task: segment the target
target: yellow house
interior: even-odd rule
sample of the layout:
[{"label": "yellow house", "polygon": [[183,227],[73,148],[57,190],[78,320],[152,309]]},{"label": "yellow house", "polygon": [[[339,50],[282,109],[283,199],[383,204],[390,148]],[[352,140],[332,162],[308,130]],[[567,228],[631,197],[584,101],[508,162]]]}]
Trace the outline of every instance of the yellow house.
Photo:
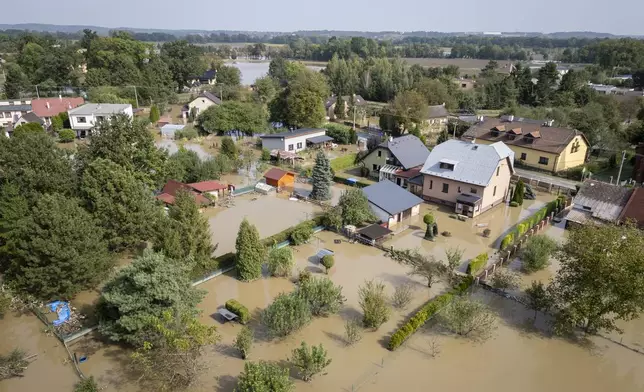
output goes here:
[{"label": "yellow house", "polygon": [[585,164],[589,144],[583,133],[573,129],[554,127],[552,121],[545,122],[520,118],[512,116],[504,116],[500,118],[492,118],[480,120],[463,135],[463,139],[476,141],[481,144],[490,144],[502,141],[515,153],[515,161],[518,165],[527,166],[555,173]]}]

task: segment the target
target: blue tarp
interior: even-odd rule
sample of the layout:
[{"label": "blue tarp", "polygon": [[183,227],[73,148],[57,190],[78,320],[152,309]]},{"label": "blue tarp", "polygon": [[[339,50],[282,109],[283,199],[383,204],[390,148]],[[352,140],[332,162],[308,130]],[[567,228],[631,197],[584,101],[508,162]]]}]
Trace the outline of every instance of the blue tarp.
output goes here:
[{"label": "blue tarp", "polygon": [[60,325],[68,321],[71,315],[71,311],[69,307],[69,303],[65,301],[54,301],[47,305],[51,312],[56,312],[58,316],[58,319],[53,321],[53,325],[56,326]]},{"label": "blue tarp", "polygon": [[355,185],[357,182],[358,181],[354,178],[350,178],[346,179],[347,184],[351,185]]}]

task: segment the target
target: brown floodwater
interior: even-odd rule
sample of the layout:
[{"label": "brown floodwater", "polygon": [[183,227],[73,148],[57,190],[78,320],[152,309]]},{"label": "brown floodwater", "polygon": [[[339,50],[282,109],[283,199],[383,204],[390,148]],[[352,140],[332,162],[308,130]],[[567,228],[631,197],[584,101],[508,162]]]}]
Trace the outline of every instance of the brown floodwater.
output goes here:
[{"label": "brown floodwater", "polygon": [[55,392],[72,391],[74,384],[79,380],[71,363],[68,355],[63,345],[52,335],[48,335],[43,332],[45,326],[37,317],[30,313],[21,314],[11,313],[6,315],[0,321],[0,353],[5,355],[15,348],[20,348],[28,355],[37,355],[26,369],[23,377],[13,378],[0,382],[0,392],[13,392],[50,391]]}]

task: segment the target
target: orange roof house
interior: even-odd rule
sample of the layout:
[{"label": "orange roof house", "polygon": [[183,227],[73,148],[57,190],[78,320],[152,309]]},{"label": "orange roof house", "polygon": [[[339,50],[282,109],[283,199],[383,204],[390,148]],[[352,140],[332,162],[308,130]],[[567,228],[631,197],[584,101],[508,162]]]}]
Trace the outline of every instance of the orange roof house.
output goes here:
[{"label": "orange roof house", "polygon": [[197,204],[200,206],[204,206],[210,204],[211,202],[208,198],[194,191],[189,185],[173,180],[169,180],[164,186],[161,192],[156,198],[168,205],[172,205],[175,203],[175,199],[177,192],[183,189],[193,195]]},{"label": "orange roof house", "polygon": [[227,185],[225,185],[215,180],[211,180],[207,181],[203,181],[201,182],[188,184],[189,187],[200,193],[209,192],[219,191],[227,189]]},{"label": "orange roof house", "polygon": [[267,184],[279,188],[293,186],[295,181],[295,173],[282,170],[278,168],[272,168],[263,175]]}]

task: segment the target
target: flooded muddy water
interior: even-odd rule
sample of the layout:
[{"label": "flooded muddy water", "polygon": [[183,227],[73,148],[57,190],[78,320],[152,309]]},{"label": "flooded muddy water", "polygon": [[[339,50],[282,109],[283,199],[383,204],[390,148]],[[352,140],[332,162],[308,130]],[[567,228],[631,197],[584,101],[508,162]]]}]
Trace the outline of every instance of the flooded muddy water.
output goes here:
[{"label": "flooded muddy water", "polygon": [[0,353],[5,355],[15,348],[20,348],[28,355],[37,355],[24,372],[24,377],[8,379],[0,382],[0,392],[13,392],[50,391],[55,392],[72,391],[74,384],[78,381],[78,377],[70,361],[69,356],[61,342],[52,335],[48,335],[43,332],[45,326],[37,317],[30,313],[20,315],[16,313],[8,313],[0,321],[0,330],[1,334],[0,345]]},{"label": "flooded muddy water", "polygon": [[214,255],[220,255],[234,250],[236,237],[241,221],[245,218],[257,227],[261,238],[265,238],[295,225],[305,220],[313,218],[315,213],[322,211],[319,206],[309,203],[287,200],[272,193],[267,195],[245,195],[236,197],[234,206],[229,208],[223,207],[209,208],[205,213],[209,221],[213,244],[219,244]]},{"label": "flooded muddy water", "polygon": [[[573,391],[596,392],[617,391],[632,392],[644,390],[644,361],[642,356],[599,338],[593,338],[583,344],[578,344],[548,336],[525,325],[530,324],[532,314],[516,303],[486,292],[479,292],[476,296],[489,303],[499,316],[497,327],[492,338],[480,344],[442,334],[435,329],[416,334],[401,350],[400,354],[384,364],[377,375],[367,378],[360,390],[382,392],[396,390],[416,391],[439,390],[461,391],[470,390],[509,392]],[[440,354],[435,358],[430,357],[429,342],[434,338],[440,347]]]}]

